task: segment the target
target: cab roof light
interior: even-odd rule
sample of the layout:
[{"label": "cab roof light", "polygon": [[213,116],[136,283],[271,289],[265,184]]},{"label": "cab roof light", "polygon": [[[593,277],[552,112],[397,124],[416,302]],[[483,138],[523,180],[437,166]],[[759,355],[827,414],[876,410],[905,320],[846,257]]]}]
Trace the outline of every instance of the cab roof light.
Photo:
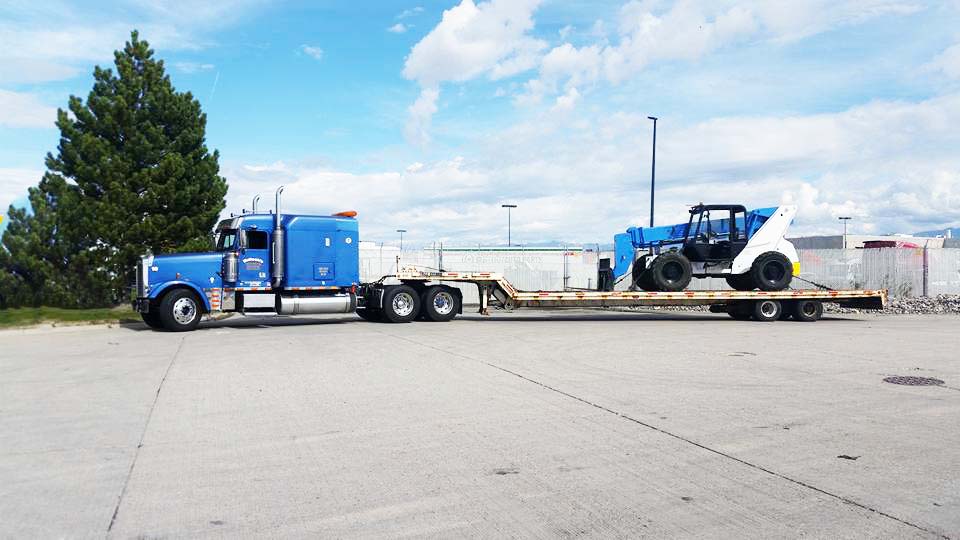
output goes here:
[{"label": "cab roof light", "polygon": [[357,212],[352,210],[348,210],[350,211],[344,211],[333,214],[334,217],[343,217],[354,218],[357,216]]}]

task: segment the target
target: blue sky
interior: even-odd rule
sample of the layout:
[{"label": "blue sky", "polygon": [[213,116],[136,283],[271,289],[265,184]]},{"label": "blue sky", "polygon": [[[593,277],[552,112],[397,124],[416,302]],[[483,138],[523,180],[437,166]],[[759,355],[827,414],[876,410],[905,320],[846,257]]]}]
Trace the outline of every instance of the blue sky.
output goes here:
[{"label": "blue sky", "polygon": [[214,0],[197,9],[190,1],[38,2],[0,1],[0,205],[24,204],[26,189],[41,177],[45,152],[56,149],[55,111],[72,94],[87,95],[94,65],[106,66],[135,27],[165,62],[176,88],[193,92],[208,115],[207,145],[220,150],[222,173],[231,185],[227,212],[247,206],[254,193],[267,194],[284,182],[291,209],[308,213],[359,209],[365,239],[394,241],[394,228],[407,228],[407,242],[494,243],[506,240],[502,202],[515,202],[514,239],[607,242],[612,234],[645,221],[649,206],[650,115],[659,116],[657,216],[661,224],[682,219],[685,205],[699,202],[741,202],[754,207],[787,202],[801,205],[794,233],[834,233],[837,215],[854,215],[853,232],[910,232],[960,224],[960,40],[960,3],[900,0],[706,1],[470,1],[286,2],[263,0]]}]

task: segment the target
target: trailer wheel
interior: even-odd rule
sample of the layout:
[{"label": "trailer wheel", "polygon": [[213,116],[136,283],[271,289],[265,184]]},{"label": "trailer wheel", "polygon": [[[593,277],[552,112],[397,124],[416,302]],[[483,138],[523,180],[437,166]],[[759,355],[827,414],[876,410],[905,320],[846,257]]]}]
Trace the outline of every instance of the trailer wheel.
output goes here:
[{"label": "trailer wheel", "polygon": [[749,274],[751,276],[753,284],[762,291],[776,291],[786,289],[790,284],[792,280],[793,265],[787,257],[778,252],[767,252],[762,254],[754,261]]},{"label": "trailer wheel", "polygon": [[163,329],[164,327],[159,315],[156,310],[158,308],[154,305],[150,305],[151,311],[145,313],[141,313],[141,317],[145,324],[147,324],[150,328],[155,329]]},{"label": "trailer wheel", "polygon": [[421,313],[425,316],[425,320],[437,322],[446,322],[452,320],[460,310],[460,300],[458,295],[448,287],[440,286],[434,286],[426,289],[423,293],[422,298]]},{"label": "trailer wheel", "polygon": [[755,321],[764,322],[770,322],[778,320],[783,312],[783,307],[780,301],[769,299],[755,301],[752,307],[752,317]]},{"label": "trailer wheel", "polygon": [[186,289],[177,289],[166,294],[160,302],[158,316],[164,328],[171,331],[178,332],[195,330],[200,321],[202,313],[202,305],[194,292]]},{"label": "trailer wheel", "polygon": [[393,323],[404,323],[411,322],[418,314],[420,307],[420,300],[419,296],[413,288],[405,285],[400,285],[387,288],[383,297],[383,315],[386,320]]},{"label": "trailer wheel", "polygon": [[755,289],[755,286],[752,278],[749,272],[744,274],[735,274],[726,276],[726,283],[733,289],[739,291],[751,291]]},{"label": "trailer wheel", "polygon": [[800,300],[795,302],[791,311],[794,320],[801,322],[814,322],[820,319],[823,313],[823,306],[822,302],[815,300]]},{"label": "trailer wheel", "polygon": [[658,291],[671,292],[683,291],[690,283],[692,276],[691,262],[685,256],[676,252],[667,252],[656,257],[648,270],[651,279]]},{"label": "trailer wheel", "polygon": [[370,322],[382,322],[383,316],[381,310],[368,308],[358,309],[356,311],[357,315],[364,320]]}]

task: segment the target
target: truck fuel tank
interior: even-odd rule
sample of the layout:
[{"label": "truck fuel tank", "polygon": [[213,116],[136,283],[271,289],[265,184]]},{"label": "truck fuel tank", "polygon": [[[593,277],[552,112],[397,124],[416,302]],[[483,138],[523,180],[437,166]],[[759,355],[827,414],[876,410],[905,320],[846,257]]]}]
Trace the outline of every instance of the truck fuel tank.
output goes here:
[{"label": "truck fuel tank", "polygon": [[290,296],[276,295],[276,313],[284,315],[317,314],[349,313],[354,311],[356,307],[356,295],[352,293],[345,294],[318,296],[304,296],[294,295]]}]

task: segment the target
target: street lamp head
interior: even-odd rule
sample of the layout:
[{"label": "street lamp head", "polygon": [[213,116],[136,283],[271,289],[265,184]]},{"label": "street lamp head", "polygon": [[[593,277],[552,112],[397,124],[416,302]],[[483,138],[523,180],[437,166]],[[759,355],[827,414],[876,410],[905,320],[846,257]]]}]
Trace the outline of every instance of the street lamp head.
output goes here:
[{"label": "street lamp head", "polygon": [[400,233],[404,233],[408,231],[404,229],[397,229],[396,232]]},{"label": "street lamp head", "polygon": [[658,118],[653,116],[648,116],[648,119],[656,121],[658,120]]},{"label": "street lamp head", "polygon": [[502,204],[501,207],[506,208],[517,208],[517,205],[515,204]]},{"label": "street lamp head", "polygon": [[852,218],[853,217],[845,216],[841,216],[837,218],[839,219],[837,220],[851,220]]}]

